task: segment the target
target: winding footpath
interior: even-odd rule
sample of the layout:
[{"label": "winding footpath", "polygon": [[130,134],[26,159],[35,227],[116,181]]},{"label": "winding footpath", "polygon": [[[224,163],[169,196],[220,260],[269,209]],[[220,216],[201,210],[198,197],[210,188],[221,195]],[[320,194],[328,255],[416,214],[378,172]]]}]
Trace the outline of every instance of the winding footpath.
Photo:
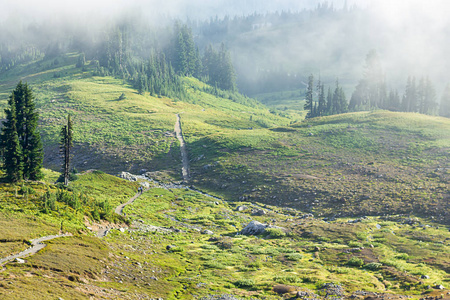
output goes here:
[{"label": "winding footpath", "polygon": [[30,241],[32,246],[29,248],[17,254],[6,257],[7,258],[0,259],[0,266],[4,265],[5,263],[13,260],[17,258],[21,258],[35,254],[39,251],[46,247],[47,245],[43,243],[43,242],[62,237],[65,237],[72,236],[72,234],[68,233],[69,234],[52,235],[41,237]]},{"label": "winding footpath", "polygon": [[[6,263],[15,259],[29,256],[35,254],[47,246],[44,242],[58,238],[72,236],[69,232],[65,234],[53,235],[46,236],[31,240],[31,247],[17,254],[11,255],[7,257],[0,259],[0,266],[2,266]],[[177,119],[175,125],[174,129],[176,136],[180,143],[181,156],[182,160],[182,169],[183,183],[188,184],[190,180],[189,161],[186,145],[182,133],[180,115],[176,114]],[[124,207],[133,203],[142,193],[138,192],[127,202],[120,205],[116,207],[115,212],[116,214],[123,215],[123,211]],[[111,228],[108,227],[101,227],[97,233],[97,237],[101,238],[106,236]],[[220,199],[213,196],[205,194],[206,195],[215,198],[219,200]],[[165,187],[167,188],[173,188],[176,186],[171,187]],[[180,186],[175,187],[177,188]]]},{"label": "winding footpath", "polygon": [[180,143],[181,156],[182,160],[182,169],[183,183],[188,184],[190,180],[189,161],[189,159],[185,142],[182,134],[181,123],[180,115],[176,114],[177,119],[176,121],[174,130],[176,134],[176,136]]}]

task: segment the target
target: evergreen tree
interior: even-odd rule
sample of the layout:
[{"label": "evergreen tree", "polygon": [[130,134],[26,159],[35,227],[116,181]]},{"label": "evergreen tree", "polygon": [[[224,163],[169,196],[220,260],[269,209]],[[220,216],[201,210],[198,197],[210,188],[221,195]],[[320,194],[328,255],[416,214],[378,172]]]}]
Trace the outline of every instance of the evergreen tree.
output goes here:
[{"label": "evergreen tree", "polygon": [[386,87],[380,60],[376,51],[372,50],[367,54],[366,59],[363,79],[360,80],[353,93],[349,105],[349,109],[353,110],[360,109],[369,109],[373,107],[382,107],[387,97],[386,92]]},{"label": "evergreen tree", "polygon": [[76,65],[77,69],[78,68],[84,67],[86,62],[85,59],[85,54],[83,53],[81,53],[78,58]]},{"label": "evergreen tree", "polygon": [[16,109],[15,107],[14,94],[12,94],[9,99],[8,104],[8,108],[5,109],[6,117],[6,121],[3,122],[3,125],[1,139],[1,145],[3,152],[4,167],[6,174],[8,182],[17,182],[23,178],[23,171],[22,152],[17,131]]},{"label": "evergreen tree", "polygon": [[67,124],[61,128],[60,137],[60,152],[63,159],[63,165],[62,169],[63,169],[64,184],[67,186],[69,182],[69,175],[71,156],[71,150],[73,146],[73,126],[70,115],[69,113],[67,120]]},{"label": "evergreen tree", "polygon": [[326,115],[327,115],[331,114],[332,110],[332,94],[331,87],[328,87],[327,97],[326,110]]},{"label": "evergreen tree", "polygon": [[398,111],[400,108],[400,98],[397,90],[390,89],[388,100],[388,105],[386,108],[393,111]]},{"label": "evergreen tree", "polygon": [[308,83],[306,93],[306,99],[305,97],[306,102],[304,106],[304,108],[307,112],[306,118],[310,118],[314,117],[313,110],[313,96],[314,82],[314,78],[312,74],[308,77]]},{"label": "evergreen tree", "polygon": [[427,77],[422,81],[424,81],[423,85],[423,89],[421,92],[422,97],[421,101],[422,101],[420,106],[423,114],[435,114],[438,106],[436,100],[436,92],[432,83],[428,77]]},{"label": "evergreen tree", "polygon": [[38,114],[35,110],[34,99],[30,88],[25,84],[20,81],[16,88],[12,93],[8,102],[8,107],[5,111],[7,119],[2,130],[2,146],[4,150],[5,166],[9,179],[15,182],[20,174],[23,179],[37,180],[42,178],[43,149],[39,133],[37,130]]},{"label": "evergreen tree", "polygon": [[222,42],[221,47],[219,53],[210,45],[206,47],[205,52],[203,58],[203,74],[211,86],[216,86],[223,90],[236,91],[236,80],[235,71],[231,61],[231,57],[224,44]]},{"label": "evergreen tree", "polygon": [[416,112],[417,106],[417,92],[416,88],[415,79],[414,77],[408,77],[404,95],[402,101],[402,110],[406,112]]},{"label": "evergreen tree", "polygon": [[442,95],[441,100],[439,114],[444,117],[450,118],[450,84],[447,84]]},{"label": "evergreen tree", "polygon": [[317,86],[318,98],[317,116],[321,116],[325,115],[325,111],[326,107],[324,90],[324,86],[319,79]]}]

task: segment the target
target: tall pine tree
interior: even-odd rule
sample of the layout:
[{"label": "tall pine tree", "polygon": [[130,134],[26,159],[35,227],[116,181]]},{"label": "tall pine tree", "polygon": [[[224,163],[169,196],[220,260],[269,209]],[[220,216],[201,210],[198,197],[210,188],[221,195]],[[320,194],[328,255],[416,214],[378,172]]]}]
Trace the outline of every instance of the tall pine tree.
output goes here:
[{"label": "tall pine tree", "polygon": [[38,118],[38,114],[35,110],[34,97],[31,90],[26,83],[19,82],[16,88],[12,93],[8,102],[8,107],[5,111],[6,117],[2,131],[2,140],[1,144],[3,148],[5,162],[4,166],[9,180],[14,181],[18,180],[20,174],[23,179],[38,180],[42,178],[43,149],[39,133],[37,129]]},{"label": "tall pine tree", "polygon": [[71,150],[73,146],[73,126],[70,115],[69,113],[67,120],[67,124],[61,128],[60,139],[60,152],[63,159],[63,165],[62,170],[63,168],[64,185],[68,186],[69,180],[69,175],[71,156]]},{"label": "tall pine tree", "polygon": [[6,117],[6,121],[3,122],[3,125],[1,139],[1,144],[3,152],[3,156],[4,164],[3,166],[6,173],[7,179],[10,182],[17,182],[23,178],[23,173],[22,152],[17,131],[16,109],[14,103],[14,93],[10,98],[8,102],[8,108],[5,109]]},{"label": "tall pine tree", "polygon": [[439,115],[445,117],[450,118],[450,84],[447,84],[442,95],[441,100],[440,106]]},{"label": "tall pine tree", "polygon": [[312,74],[308,77],[308,83],[306,93],[306,102],[304,106],[304,108],[307,112],[306,118],[310,118],[314,117],[314,107],[313,98],[314,82],[314,78]]}]

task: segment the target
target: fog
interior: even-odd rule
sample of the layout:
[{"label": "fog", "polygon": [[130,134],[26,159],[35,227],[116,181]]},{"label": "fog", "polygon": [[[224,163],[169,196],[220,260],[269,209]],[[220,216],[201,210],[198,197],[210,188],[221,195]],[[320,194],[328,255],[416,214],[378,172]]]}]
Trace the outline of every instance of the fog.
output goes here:
[{"label": "fog", "polygon": [[[331,82],[338,76],[348,85],[355,84],[362,75],[365,56],[372,48],[378,51],[385,74],[392,86],[400,88],[409,75],[420,77],[429,75],[438,88],[438,93],[448,81],[450,34],[450,19],[446,15],[450,8],[450,1],[444,0],[421,1],[417,0],[400,1],[384,0],[371,1],[357,0],[336,0],[327,2],[335,11],[344,8],[355,13],[330,18],[325,16],[321,19],[315,19],[313,23],[303,22],[302,27],[274,28],[267,28],[245,32],[233,35],[223,35],[224,41],[231,51],[239,76],[255,77],[254,71],[269,68],[281,68],[289,72],[306,76],[310,73],[319,74]],[[17,32],[16,38],[27,39],[19,35],[22,29],[33,24],[47,24],[48,33],[49,39],[56,32],[61,32],[66,28],[73,30],[82,30],[87,27],[92,31],[125,16],[129,18],[140,18],[154,24],[166,24],[164,20],[206,20],[228,16],[246,16],[255,12],[262,13],[281,11],[301,12],[307,10],[312,10],[325,1],[309,0],[193,0],[189,1],[179,0],[155,1],[138,0],[90,1],[86,0],[68,1],[53,0],[41,1],[26,0],[22,1],[0,0],[0,23],[2,29],[1,42],[14,37]],[[204,36],[195,37],[204,43],[210,42]],[[219,33],[213,43],[218,43],[221,37]],[[253,46],[249,41],[256,41]]]}]

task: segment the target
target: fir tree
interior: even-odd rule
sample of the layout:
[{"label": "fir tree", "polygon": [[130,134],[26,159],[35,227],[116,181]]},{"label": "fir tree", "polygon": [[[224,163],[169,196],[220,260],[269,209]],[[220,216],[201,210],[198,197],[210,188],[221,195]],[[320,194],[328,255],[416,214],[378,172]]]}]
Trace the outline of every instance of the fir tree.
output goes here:
[{"label": "fir tree", "polygon": [[306,118],[310,118],[314,117],[313,113],[313,104],[314,106],[313,99],[314,79],[313,75],[311,74],[308,78],[308,83],[306,92],[306,96],[305,98],[306,102],[304,106],[304,108],[307,112]]},{"label": "fir tree", "polygon": [[414,77],[408,77],[404,95],[402,101],[402,110],[406,112],[416,112],[417,106],[417,92],[416,88],[415,79]]},{"label": "fir tree", "polygon": [[359,82],[352,95],[349,105],[349,110],[365,109],[369,109],[373,107],[382,107],[387,96],[385,82],[381,65],[377,52],[373,50],[367,54],[366,58],[363,78]]},{"label": "fir tree", "polygon": [[23,175],[24,179],[37,180],[41,179],[43,175],[41,170],[43,162],[43,147],[41,141],[40,135],[37,129],[38,121],[38,114],[35,110],[34,97],[31,90],[26,83],[23,85],[21,81],[14,92],[16,101],[17,121],[18,134],[22,149],[23,161],[23,168],[24,166]]},{"label": "fir tree", "polygon": [[390,89],[388,100],[388,105],[386,108],[393,111],[398,111],[400,108],[400,98],[397,90]]},{"label": "fir tree", "polygon": [[85,54],[83,53],[81,53],[78,58],[76,65],[77,69],[78,68],[84,67],[86,62],[85,59]]},{"label": "fir tree", "polygon": [[63,168],[64,185],[68,186],[69,179],[69,175],[71,156],[71,150],[73,146],[73,124],[70,115],[68,115],[67,124],[61,128],[60,137],[60,152],[63,159],[63,165],[62,170]]},{"label": "fir tree", "polygon": [[450,118],[450,84],[447,84],[442,95],[441,100],[440,106],[439,115],[445,117]]},{"label": "fir tree", "polygon": [[327,115],[331,114],[332,110],[332,94],[331,87],[328,87],[327,97],[326,110],[326,115]]},{"label": "fir tree", "polygon": [[30,89],[27,84],[19,83],[13,91],[8,102],[8,107],[5,111],[7,117],[2,130],[2,147],[4,151],[5,167],[9,181],[16,181],[21,177],[24,179],[37,180],[42,178],[43,149],[39,133],[37,130],[38,114],[35,110],[34,102],[34,98]]},{"label": "fir tree", "polygon": [[6,173],[7,179],[10,182],[17,182],[23,178],[23,171],[22,152],[17,131],[16,109],[15,106],[14,94],[12,94],[8,102],[8,108],[5,109],[6,117],[6,121],[3,122],[3,125],[1,139],[1,144],[3,152],[3,156],[4,164],[3,166]]},{"label": "fir tree", "polygon": [[323,116],[325,113],[326,105],[325,100],[324,87],[319,78],[318,86],[317,84],[318,98],[318,103],[317,112],[317,116]]}]

